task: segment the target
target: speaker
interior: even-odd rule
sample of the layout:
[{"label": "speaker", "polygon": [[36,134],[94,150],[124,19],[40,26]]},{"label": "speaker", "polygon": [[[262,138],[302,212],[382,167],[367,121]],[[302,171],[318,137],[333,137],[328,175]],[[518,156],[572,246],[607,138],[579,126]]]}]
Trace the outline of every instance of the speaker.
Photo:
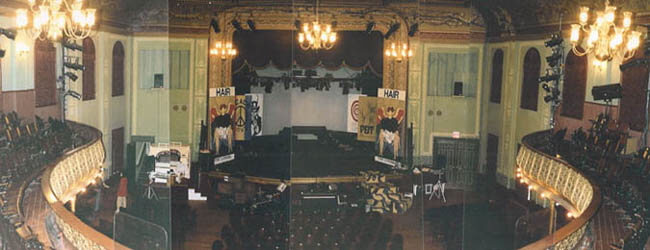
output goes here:
[{"label": "speaker", "polygon": [[618,84],[611,84],[607,85],[595,86],[592,89],[592,95],[595,101],[596,100],[608,100],[617,99],[622,97],[622,87],[620,83],[616,83]]},{"label": "speaker", "polygon": [[454,90],[453,95],[456,96],[462,96],[463,94],[463,82],[454,82]]}]

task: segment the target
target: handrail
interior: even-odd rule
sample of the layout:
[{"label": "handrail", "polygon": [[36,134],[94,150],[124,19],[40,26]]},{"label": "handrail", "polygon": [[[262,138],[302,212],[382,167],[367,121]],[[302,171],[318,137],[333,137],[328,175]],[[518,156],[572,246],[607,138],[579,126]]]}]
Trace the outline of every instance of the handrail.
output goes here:
[{"label": "handrail", "polygon": [[[527,135],[522,140],[522,146],[519,151],[517,158],[517,165],[526,177],[541,184],[543,184],[557,195],[571,203],[580,215],[553,233],[537,241],[525,246],[519,249],[527,250],[538,249],[547,249],[551,247],[554,249],[573,249],[583,237],[589,222],[593,219],[601,204],[602,199],[599,187],[591,180],[580,171],[564,160],[551,156],[540,150],[532,143],[533,139],[548,135],[550,131],[546,130]],[[550,178],[553,183],[549,183]]]},{"label": "handrail", "polygon": [[109,249],[129,249],[129,248],[117,242],[84,223],[72,212],[65,208],[64,203],[70,201],[74,202],[75,197],[79,190],[84,187],[99,174],[102,165],[105,159],[104,149],[101,132],[93,127],[69,121],[66,123],[76,131],[82,133],[82,136],[87,136],[87,143],[81,146],[67,152],[53,163],[47,167],[43,173],[41,185],[43,193],[51,208],[55,217],[55,221],[67,239],[78,249],[104,250]]}]

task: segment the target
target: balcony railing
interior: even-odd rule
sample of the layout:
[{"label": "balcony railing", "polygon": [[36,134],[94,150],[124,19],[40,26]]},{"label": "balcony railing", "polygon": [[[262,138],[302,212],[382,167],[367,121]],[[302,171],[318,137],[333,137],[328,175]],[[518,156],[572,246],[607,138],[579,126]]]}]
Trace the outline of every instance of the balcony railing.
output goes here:
[{"label": "balcony railing", "polygon": [[65,236],[77,249],[92,250],[119,249],[129,249],[82,222],[74,213],[63,205],[69,201],[74,208],[76,195],[101,174],[101,170],[105,157],[105,152],[101,132],[89,126],[68,121],[68,125],[83,138],[85,144],[67,152],[53,164],[45,170],[42,176],[42,191],[52,210],[57,224]]},{"label": "balcony railing", "polygon": [[525,136],[517,156],[516,163],[521,170],[522,177],[532,185],[536,186],[545,193],[547,197],[560,204],[574,214],[574,219],[548,236],[521,248],[526,250],[539,249],[574,249],[582,239],[590,222],[594,218],[601,204],[601,194],[598,186],[573,166],[561,159],[550,155],[541,150],[550,131],[542,131]]}]

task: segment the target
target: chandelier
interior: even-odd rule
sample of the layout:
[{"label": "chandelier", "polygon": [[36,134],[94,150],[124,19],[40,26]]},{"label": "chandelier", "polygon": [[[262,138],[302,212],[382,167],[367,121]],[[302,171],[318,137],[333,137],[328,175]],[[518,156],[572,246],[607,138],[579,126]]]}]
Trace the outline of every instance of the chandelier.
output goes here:
[{"label": "chandelier", "polygon": [[389,49],[386,49],[385,54],[388,58],[394,59],[399,62],[406,58],[407,59],[413,56],[413,52],[408,46],[406,43],[399,43],[397,44],[393,42],[390,47]]},{"label": "chandelier", "polygon": [[332,31],[332,25],[329,24],[325,25],[319,24],[318,1],[316,3],[316,20],[310,24],[305,22],[302,27],[302,31],[298,35],[298,40],[300,48],[304,50],[315,49],[313,50],[324,49],[328,50],[333,47],[335,42],[337,38],[337,33]]},{"label": "chandelier", "polygon": [[[65,0],[40,0],[38,5],[36,0],[28,0],[30,9],[16,9],[16,22],[17,28],[28,32],[32,39],[38,38],[42,40],[48,39],[55,40],[63,36],[73,39],[82,39],[89,36],[95,23],[95,9],[83,9],[83,0],[73,0],[72,4]],[[27,27],[30,23],[31,16],[31,27]]]},{"label": "chandelier", "polygon": [[[620,24],[616,25],[617,18],[616,13],[616,7],[609,4],[607,0],[604,11],[597,11],[593,23],[588,24],[589,18],[589,7],[580,7],[579,24],[573,24],[571,27],[570,39],[573,53],[579,56],[583,56],[589,53],[593,53],[596,59],[602,62],[611,60],[616,56],[622,57],[623,61],[634,56],[635,51],[639,46],[642,33],[631,29],[632,27],[632,12],[627,11],[622,13],[622,19],[619,16]],[[584,41],[584,50],[580,51],[577,47],[583,43],[580,42],[581,33],[586,34],[586,41]]]},{"label": "chandelier", "polygon": [[210,55],[212,55],[219,56],[222,60],[231,59],[237,55],[237,51],[233,46],[231,42],[223,42],[220,41],[216,42],[215,47],[210,50]]}]

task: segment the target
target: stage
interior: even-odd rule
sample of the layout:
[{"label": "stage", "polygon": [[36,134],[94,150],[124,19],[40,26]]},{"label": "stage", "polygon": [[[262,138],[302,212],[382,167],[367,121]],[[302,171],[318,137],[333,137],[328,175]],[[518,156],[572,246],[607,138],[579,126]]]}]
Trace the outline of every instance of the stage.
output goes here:
[{"label": "stage", "polygon": [[361,171],[374,171],[389,172],[392,167],[375,161],[375,143],[357,141],[354,133],[341,132],[327,130],[323,127],[294,127],[284,129],[277,135],[254,137],[251,141],[237,142],[235,149],[235,160],[216,165],[216,171],[224,173],[241,173],[247,176],[285,180],[297,178],[311,178],[360,176]]}]

